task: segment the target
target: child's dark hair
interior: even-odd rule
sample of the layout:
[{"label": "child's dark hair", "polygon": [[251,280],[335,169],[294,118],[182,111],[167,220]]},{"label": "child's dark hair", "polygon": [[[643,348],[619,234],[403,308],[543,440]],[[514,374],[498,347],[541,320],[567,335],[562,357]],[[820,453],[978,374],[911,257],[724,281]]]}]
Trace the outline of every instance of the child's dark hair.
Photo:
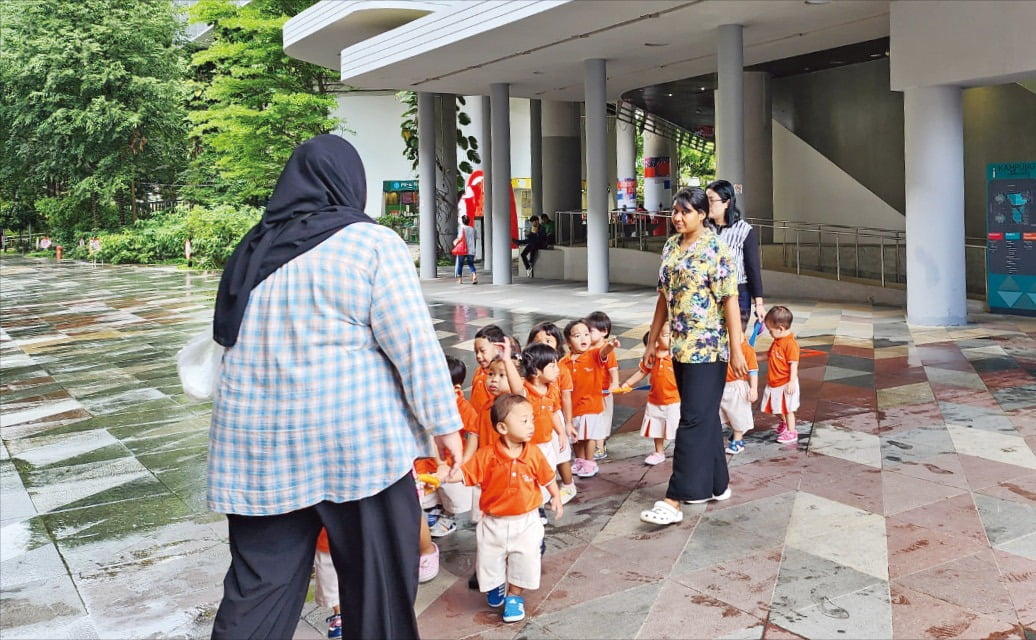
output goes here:
[{"label": "child's dark hair", "polygon": [[474,339],[484,339],[496,344],[502,344],[507,336],[500,327],[496,325],[491,324],[483,327],[476,333]]},{"label": "child's dark hair", "polygon": [[455,357],[447,355],[445,357],[447,365],[450,371],[451,380],[453,385],[462,385],[466,378],[466,366],[463,361]]},{"label": "child's dark hair", "polygon": [[566,339],[570,338],[575,327],[581,324],[589,328],[589,324],[583,319],[577,319],[571,321],[565,326],[564,331],[564,335]]},{"label": "child's dark hair", "polygon": [[609,316],[604,311],[595,311],[587,315],[584,321],[588,327],[602,332],[606,337],[610,335],[612,326]]},{"label": "child's dark hair", "polygon": [[772,326],[784,329],[789,329],[793,321],[793,315],[790,309],[785,306],[778,305],[771,308],[764,317],[764,324],[768,326]]},{"label": "child's dark hair", "polygon": [[558,362],[559,357],[557,352],[547,344],[539,343],[534,343],[529,345],[523,350],[521,363],[523,375],[527,380],[533,378],[549,364]]},{"label": "child's dark hair", "polygon": [[557,345],[556,349],[559,359],[564,358],[566,351],[565,346],[565,337],[561,329],[555,323],[548,321],[544,321],[534,325],[529,334],[527,344],[530,345],[536,342],[536,338],[539,333],[543,332],[554,338]]},{"label": "child's dark hair", "polygon": [[492,423],[494,426],[504,421],[515,407],[522,403],[526,403],[530,402],[524,396],[516,394],[502,394],[495,399],[492,406],[490,415]]}]

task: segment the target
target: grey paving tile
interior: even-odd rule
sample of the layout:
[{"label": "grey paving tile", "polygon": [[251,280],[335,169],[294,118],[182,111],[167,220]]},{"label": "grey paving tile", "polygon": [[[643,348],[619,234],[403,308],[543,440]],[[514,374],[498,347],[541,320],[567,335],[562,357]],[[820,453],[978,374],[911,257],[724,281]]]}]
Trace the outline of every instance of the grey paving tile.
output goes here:
[{"label": "grey paving tile", "polygon": [[1036,533],[1036,504],[1028,504],[1011,501],[975,493],[973,497],[988,538],[992,544],[998,546],[1018,539]]},{"label": "grey paving tile", "polygon": [[538,616],[529,620],[521,635],[530,638],[579,638],[628,639],[636,635],[652,607],[661,587],[661,583],[653,583],[640,586],[608,596],[582,603],[559,612]]}]

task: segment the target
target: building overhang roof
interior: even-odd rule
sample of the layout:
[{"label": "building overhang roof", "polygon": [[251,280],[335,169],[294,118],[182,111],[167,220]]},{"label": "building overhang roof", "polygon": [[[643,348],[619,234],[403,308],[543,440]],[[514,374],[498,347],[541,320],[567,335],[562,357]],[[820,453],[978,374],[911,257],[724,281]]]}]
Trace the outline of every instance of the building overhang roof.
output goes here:
[{"label": "building overhang roof", "polygon": [[[583,100],[584,59],[607,59],[608,99],[613,101],[632,89],[715,72],[718,26],[733,23],[744,25],[744,64],[748,66],[890,35],[888,0],[837,0],[830,2],[794,0],[634,0],[630,1],[560,0],[493,0],[448,2],[339,2],[323,0],[285,25],[285,50],[290,54],[340,71],[342,82],[360,88],[384,88],[467,94],[488,94],[491,83],[509,82],[512,96],[558,100]],[[384,4],[380,11],[402,11],[401,6],[427,12],[378,32],[362,14]],[[303,41],[308,41],[306,57],[300,56]]]}]

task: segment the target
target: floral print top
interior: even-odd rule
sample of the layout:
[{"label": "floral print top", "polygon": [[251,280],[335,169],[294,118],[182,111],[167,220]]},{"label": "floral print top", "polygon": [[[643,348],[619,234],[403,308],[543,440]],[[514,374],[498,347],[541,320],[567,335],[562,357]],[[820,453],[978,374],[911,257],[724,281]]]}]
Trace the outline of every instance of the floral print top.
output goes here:
[{"label": "floral print top", "polygon": [[738,295],[736,271],[732,256],[727,247],[712,230],[705,229],[697,241],[686,250],[680,248],[681,234],[673,235],[664,245],[659,273],[658,290],[668,301],[671,338],[671,350],[674,361],[684,363],[704,363],[729,360],[729,342],[722,302],[728,297]]}]

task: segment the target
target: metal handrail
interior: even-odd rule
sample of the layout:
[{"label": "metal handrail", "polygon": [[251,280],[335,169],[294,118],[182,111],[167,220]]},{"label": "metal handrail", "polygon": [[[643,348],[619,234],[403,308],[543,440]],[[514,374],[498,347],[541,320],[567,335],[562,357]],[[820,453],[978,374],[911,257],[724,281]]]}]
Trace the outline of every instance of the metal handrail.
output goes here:
[{"label": "metal handrail", "polygon": [[[882,287],[904,284],[907,276],[905,267],[906,235],[905,230],[798,221],[745,218],[758,232],[769,231],[771,236],[765,245],[761,236],[759,241],[760,261],[768,268],[793,268],[796,274],[807,272],[833,274],[838,281],[848,277],[879,282]],[[666,238],[674,232],[671,222],[671,209],[654,212],[611,210],[609,214],[609,246],[659,252]],[[586,243],[586,210],[555,211],[555,243],[564,247]],[[980,263],[985,270],[985,238],[965,237],[965,250],[982,252]],[[780,265],[766,264],[763,246],[780,246]],[[977,293],[984,292],[985,276],[980,279],[969,280],[968,290]],[[825,254],[832,251],[834,260],[825,261]],[[664,241],[653,242],[652,237]]]}]

